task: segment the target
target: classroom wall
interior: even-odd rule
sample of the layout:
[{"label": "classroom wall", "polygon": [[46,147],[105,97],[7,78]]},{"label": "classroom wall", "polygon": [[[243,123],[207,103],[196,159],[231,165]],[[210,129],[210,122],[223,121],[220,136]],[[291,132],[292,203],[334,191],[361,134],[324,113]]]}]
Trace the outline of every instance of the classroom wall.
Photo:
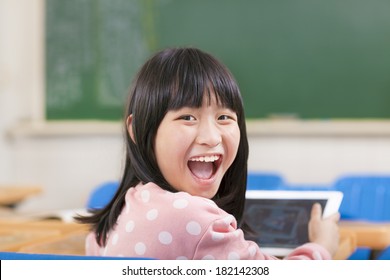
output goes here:
[{"label": "classroom wall", "polygon": [[[44,192],[21,205],[22,209],[55,209],[83,207],[91,190],[102,181],[117,179],[121,174],[123,152],[121,132],[82,134],[23,133],[23,129],[17,129],[21,123],[39,121],[40,116],[37,91],[42,89],[39,73],[44,65],[38,43],[41,35],[37,27],[40,21],[39,11],[43,0],[0,0],[0,185],[8,184],[15,185],[31,184],[43,186]],[[291,184],[329,184],[339,176],[348,173],[390,173],[390,145],[389,136],[383,135],[336,136],[328,135],[291,135],[249,133],[250,149],[249,170],[280,172]]]}]

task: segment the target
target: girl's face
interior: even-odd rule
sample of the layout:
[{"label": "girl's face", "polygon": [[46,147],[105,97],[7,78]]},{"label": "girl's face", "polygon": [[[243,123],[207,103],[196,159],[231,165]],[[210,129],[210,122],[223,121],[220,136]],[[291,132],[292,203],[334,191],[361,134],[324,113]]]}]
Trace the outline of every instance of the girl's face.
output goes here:
[{"label": "girl's face", "polygon": [[223,177],[225,173],[236,157],[240,139],[240,132],[237,120],[237,116],[235,112],[227,108],[221,107],[217,103],[213,93],[209,103],[205,99],[201,108],[184,107],[177,110],[168,111],[158,128],[155,143],[155,152],[158,165],[164,177],[170,185],[179,191],[184,191],[197,196],[208,198],[212,198],[217,192]]}]

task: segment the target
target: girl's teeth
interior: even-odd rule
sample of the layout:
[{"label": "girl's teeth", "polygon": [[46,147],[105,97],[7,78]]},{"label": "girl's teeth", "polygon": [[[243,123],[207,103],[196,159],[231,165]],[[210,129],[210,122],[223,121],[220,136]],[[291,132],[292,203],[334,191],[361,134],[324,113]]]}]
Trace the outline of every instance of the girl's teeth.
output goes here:
[{"label": "girl's teeth", "polygon": [[218,160],[219,156],[206,156],[202,157],[199,157],[191,159],[191,161],[195,161],[208,162],[213,162],[217,160]]}]

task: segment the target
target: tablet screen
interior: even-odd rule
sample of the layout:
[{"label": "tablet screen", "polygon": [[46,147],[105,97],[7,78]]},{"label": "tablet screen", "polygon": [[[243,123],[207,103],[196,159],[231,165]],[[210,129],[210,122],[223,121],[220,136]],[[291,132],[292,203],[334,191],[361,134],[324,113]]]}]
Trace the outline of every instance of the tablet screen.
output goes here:
[{"label": "tablet screen", "polygon": [[275,199],[271,200],[263,199],[252,199],[247,201],[245,212],[245,220],[253,231],[253,235],[248,235],[248,238],[265,247],[279,247],[294,248],[309,241],[308,234],[308,223],[310,219],[311,208],[315,202],[319,202],[324,210],[327,200],[311,199],[293,199],[289,200],[283,199]]},{"label": "tablet screen", "polygon": [[297,247],[305,243],[309,242],[308,229],[312,206],[317,202],[322,206],[323,214],[324,218],[338,211],[342,198],[342,193],[335,191],[247,191],[246,196],[246,203],[244,213],[244,220],[252,231],[246,234],[246,239],[256,242],[264,253],[279,256],[285,256]]}]

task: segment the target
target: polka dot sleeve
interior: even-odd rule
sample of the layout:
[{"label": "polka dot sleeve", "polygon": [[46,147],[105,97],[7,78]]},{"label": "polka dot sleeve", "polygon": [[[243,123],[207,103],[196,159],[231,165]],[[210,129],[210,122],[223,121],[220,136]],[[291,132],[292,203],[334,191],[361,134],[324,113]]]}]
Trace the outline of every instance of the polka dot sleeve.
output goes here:
[{"label": "polka dot sleeve", "polygon": [[[205,234],[202,238],[197,248],[195,259],[220,259],[237,260],[241,259],[246,260],[273,260],[277,259],[276,257],[264,254],[256,243],[244,239],[244,235],[241,229],[237,229],[234,217],[226,213],[223,218],[215,220],[209,227]],[[284,259],[297,260],[315,260],[330,259],[331,257],[328,251],[321,246],[314,243],[308,243],[298,247]]]},{"label": "polka dot sleeve", "polygon": [[265,255],[261,253],[257,244],[251,241],[244,240],[244,235],[241,229],[237,229],[236,221],[233,216],[226,214],[220,214],[222,217],[212,222],[203,236],[199,243],[194,259],[226,259],[230,260],[249,259],[275,259],[274,257]]}]

